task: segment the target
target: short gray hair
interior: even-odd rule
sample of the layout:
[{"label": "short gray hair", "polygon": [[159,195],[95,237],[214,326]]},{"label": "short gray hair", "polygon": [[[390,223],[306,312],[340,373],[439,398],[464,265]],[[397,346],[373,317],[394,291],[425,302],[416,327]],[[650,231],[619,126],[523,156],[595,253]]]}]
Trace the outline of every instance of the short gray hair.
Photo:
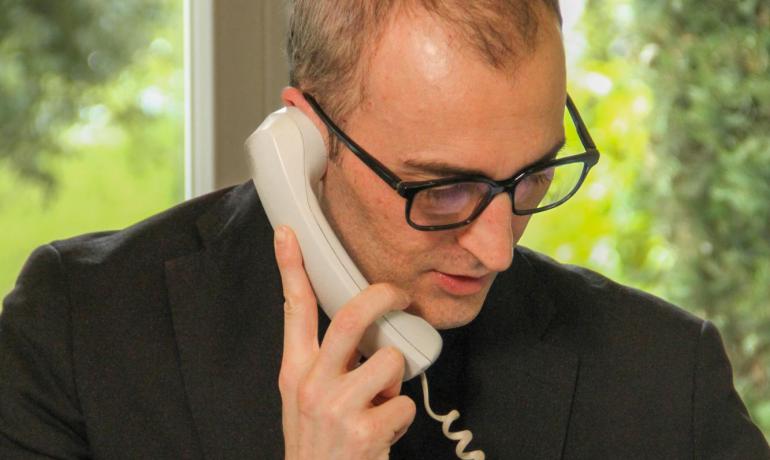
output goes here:
[{"label": "short gray hair", "polygon": [[491,66],[501,70],[512,66],[522,55],[531,52],[535,47],[539,22],[535,8],[538,3],[546,5],[561,21],[559,0],[292,0],[287,47],[290,72],[290,84],[312,94],[321,101],[328,114],[339,122],[364,99],[367,61],[364,51],[366,46],[377,44],[389,21],[399,8],[420,8],[437,17],[459,32],[460,37]]}]

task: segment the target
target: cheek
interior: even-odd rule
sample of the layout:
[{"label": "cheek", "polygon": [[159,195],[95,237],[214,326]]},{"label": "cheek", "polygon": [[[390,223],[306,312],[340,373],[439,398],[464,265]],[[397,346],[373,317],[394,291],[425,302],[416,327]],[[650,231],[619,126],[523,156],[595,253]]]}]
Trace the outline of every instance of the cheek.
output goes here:
[{"label": "cheek", "polygon": [[444,236],[434,232],[424,232],[415,230],[406,222],[405,213],[406,200],[399,195],[383,181],[351,154],[349,159],[344,157],[341,164],[330,166],[327,177],[336,184],[327,196],[333,203],[328,203],[334,210],[334,219],[339,225],[335,226],[363,265],[361,268],[373,275],[392,279],[394,270],[405,273],[410,271],[409,267],[420,267],[430,262],[451,239],[449,234]]},{"label": "cheek", "polygon": [[514,215],[512,222],[512,228],[514,245],[517,244],[524,232],[529,222],[531,215],[523,216],[518,216]]},{"label": "cheek", "polygon": [[357,167],[348,167],[344,174],[346,181],[350,186],[347,192],[354,196],[359,208],[363,211],[367,223],[375,227],[388,227],[398,224],[397,219],[403,212],[403,205],[401,198],[381,179],[363,165],[357,165]]},{"label": "cheek", "polygon": [[405,200],[401,197],[387,184],[357,158],[350,154],[344,158],[343,164],[337,170],[343,178],[342,182],[348,185],[341,193],[349,194],[347,201],[354,201],[361,214],[364,221],[371,229],[370,234],[372,238],[378,239],[396,232],[400,232],[406,229],[412,229],[406,223],[404,216],[405,208]]},{"label": "cheek", "polygon": [[391,189],[387,188],[386,190],[378,190],[367,196],[361,197],[369,204],[367,213],[371,224],[371,236],[381,244],[384,248],[388,248],[392,252],[391,256],[402,258],[407,257],[414,258],[431,246],[431,240],[426,232],[417,231],[407,224],[405,213],[406,201]]},{"label": "cheek", "polygon": [[397,257],[399,253],[409,250],[412,238],[407,234],[413,231],[404,218],[405,200],[356,158],[351,155],[330,172],[330,179],[334,180],[336,185],[334,192],[329,198],[335,200],[336,215],[340,224],[349,224],[355,222],[355,226],[347,225],[343,227],[350,241],[357,241],[359,246],[367,246],[367,253],[376,253],[380,256]]}]

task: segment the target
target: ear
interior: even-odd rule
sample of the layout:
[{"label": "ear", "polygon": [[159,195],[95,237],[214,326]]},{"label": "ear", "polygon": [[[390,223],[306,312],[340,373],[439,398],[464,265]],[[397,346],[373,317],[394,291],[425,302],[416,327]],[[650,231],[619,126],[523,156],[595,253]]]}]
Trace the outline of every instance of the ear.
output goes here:
[{"label": "ear", "polygon": [[295,107],[302,111],[314,124],[322,135],[325,145],[329,146],[327,137],[328,131],[325,125],[316,114],[305,98],[303,94],[299,89],[292,87],[285,87],[281,93],[281,98],[285,107]]},{"label": "ear", "polygon": [[[328,136],[329,134],[328,130],[325,125],[316,114],[305,98],[303,94],[299,89],[292,87],[285,87],[281,93],[281,98],[285,107],[295,107],[304,113],[313,123],[321,134],[328,155],[330,144]],[[326,178],[326,171],[323,172],[322,181]]]}]

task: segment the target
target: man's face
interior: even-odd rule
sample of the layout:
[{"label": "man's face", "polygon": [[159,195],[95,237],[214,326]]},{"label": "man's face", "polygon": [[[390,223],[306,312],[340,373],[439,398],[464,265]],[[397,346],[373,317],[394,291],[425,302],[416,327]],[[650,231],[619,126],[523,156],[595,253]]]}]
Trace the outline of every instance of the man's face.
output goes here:
[{"label": "man's face", "polygon": [[[426,14],[402,15],[386,31],[371,60],[364,104],[352,112],[346,120],[337,120],[354,140],[404,180],[424,180],[456,174],[460,171],[475,171],[496,180],[506,179],[545,155],[564,138],[565,70],[563,48],[557,20],[544,12],[536,51],[517,64],[511,76],[490,67],[440,23]],[[349,151],[343,148],[337,161],[330,162],[325,176],[322,205],[334,229],[365,277],[371,282],[389,281],[406,290],[414,300],[409,309],[440,329],[464,325],[477,316],[496,274],[510,267],[514,248],[526,226],[529,218],[513,215],[509,194],[499,194],[474,222],[458,229],[433,232],[416,231],[405,221],[405,200]]]}]

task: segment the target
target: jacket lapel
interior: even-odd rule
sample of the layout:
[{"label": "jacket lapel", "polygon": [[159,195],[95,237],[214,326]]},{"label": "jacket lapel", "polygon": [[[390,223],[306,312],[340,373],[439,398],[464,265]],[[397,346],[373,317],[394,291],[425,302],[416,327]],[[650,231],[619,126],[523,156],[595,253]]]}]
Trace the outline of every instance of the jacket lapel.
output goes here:
[{"label": "jacket lapel", "polygon": [[[272,249],[272,232],[250,181],[232,191],[197,222],[202,243],[200,251],[167,262],[166,271],[170,302],[179,351],[180,366],[193,418],[206,458],[243,458],[258,455],[265,458],[279,458],[283,455],[280,395],[276,386],[282,350],[283,304],[280,281]],[[513,268],[498,277],[478,318],[469,325],[469,340],[464,360],[466,380],[462,419],[458,424],[470,428],[475,436],[470,448],[495,446],[489,458],[515,452],[522,458],[561,458],[567,431],[579,365],[579,358],[567,348],[550,342],[546,333],[554,314],[553,302],[524,254],[517,252]]]},{"label": "jacket lapel", "polygon": [[277,387],[277,377],[281,360],[283,319],[280,281],[272,251],[272,231],[267,223],[250,182],[232,190],[197,222],[202,242],[201,251],[166,262],[167,286],[179,353],[180,367],[192,414],[206,458],[247,458],[259,454],[267,458],[280,457],[283,453],[281,426],[281,402]]},{"label": "jacket lapel", "polygon": [[467,395],[468,427],[472,429],[477,424],[485,426],[485,432],[478,435],[478,446],[494,445],[502,456],[515,451],[520,458],[557,459],[562,457],[579,367],[579,357],[570,350],[548,342],[546,333],[554,315],[553,301],[524,254],[517,252],[513,269],[500,275],[489,295],[487,302],[472,327],[466,366],[469,378]]}]

